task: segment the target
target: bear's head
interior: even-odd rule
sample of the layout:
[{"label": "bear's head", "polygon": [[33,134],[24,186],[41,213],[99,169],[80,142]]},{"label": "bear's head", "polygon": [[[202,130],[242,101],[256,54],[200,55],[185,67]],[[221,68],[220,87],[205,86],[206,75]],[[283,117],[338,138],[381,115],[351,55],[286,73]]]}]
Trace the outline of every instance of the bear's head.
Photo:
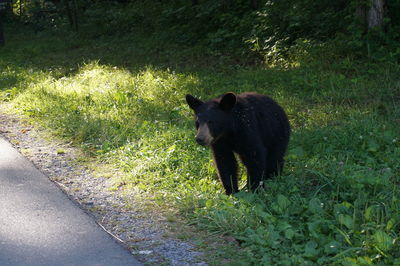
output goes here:
[{"label": "bear's head", "polygon": [[206,102],[204,102],[190,95],[186,95],[186,100],[190,108],[194,110],[195,116],[195,123],[197,131],[196,138],[197,143],[204,146],[208,146],[214,143],[223,136],[233,131],[233,118],[231,112],[236,103],[236,95],[233,93],[226,93],[220,97]]}]

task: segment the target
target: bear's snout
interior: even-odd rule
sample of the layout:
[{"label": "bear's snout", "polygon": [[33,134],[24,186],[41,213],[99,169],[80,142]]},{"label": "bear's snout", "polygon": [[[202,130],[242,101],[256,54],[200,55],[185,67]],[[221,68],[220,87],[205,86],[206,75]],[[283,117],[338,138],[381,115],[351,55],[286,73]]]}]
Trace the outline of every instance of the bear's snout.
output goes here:
[{"label": "bear's snout", "polygon": [[196,137],[196,141],[199,145],[206,146],[211,145],[213,141],[213,138],[211,134],[209,126],[208,127],[207,123],[200,123],[197,133]]},{"label": "bear's snout", "polygon": [[206,140],[207,139],[202,138],[198,136],[197,135],[195,139],[197,143],[202,146],[207,146],[208,144]]}]

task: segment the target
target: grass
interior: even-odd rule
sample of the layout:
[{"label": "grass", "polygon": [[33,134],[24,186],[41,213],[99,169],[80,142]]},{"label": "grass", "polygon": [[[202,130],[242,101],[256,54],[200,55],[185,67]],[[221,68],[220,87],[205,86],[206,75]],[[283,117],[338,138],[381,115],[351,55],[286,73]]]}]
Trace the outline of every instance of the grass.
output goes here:
[{"label": "grass", "polygon": [[[226,235],[239,240],[240,248],[223,249],[211,259],[210,264],[274,265],[387,265],[400,263],[399,233],[400,229],[400,103],[400,83],[398,77],[400,66],[394,63],[380,64],[364,64],[346,59],[328,65],[322,58],[316,58],[310,63],[299,62],[291,68],[245,67],[229,64],[230,60],[202,56],[202,48],[168,45],[160,52],[155,36],[128,36],[116,39],[111,37],[86,38],[72,33],[43,32],[35,34],[19,25],[19,33],[11,27],[6,28],[7,45],[0,49],[0,100],[11,103],[15,111],[24,114],[53,132],[80,147],[99,163],[119,168],[123,174],[114,178],[114,189],[137,190],[178,211],[186,221],[211,234]],[[208,150],[195,144],[192,114],[184,100],[184,95],[189,92],[206,100],[227,91],[241,92],[254,91],[271,95],[286,109],[293,129],[284,174],[267,182],[267,189],[256,194],[242,192],[231,198],[224,195]],[[245,181],[245,173],[241,168],[242,186]]]}]

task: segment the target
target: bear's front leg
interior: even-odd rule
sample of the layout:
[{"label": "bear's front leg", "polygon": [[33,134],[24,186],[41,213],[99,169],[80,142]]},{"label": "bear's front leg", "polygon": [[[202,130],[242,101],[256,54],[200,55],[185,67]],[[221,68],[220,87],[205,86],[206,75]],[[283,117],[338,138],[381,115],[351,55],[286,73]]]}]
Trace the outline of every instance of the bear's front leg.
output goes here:
[{"label": "bear's front leg", "polygon": [[215,163],[222,183],[225,189],[226,195],[230,195],[239,191],[238,189],[237,168],[237,163],[233,152],[228,146],[223,143],[217,143],[212,145],[212,149]]}]

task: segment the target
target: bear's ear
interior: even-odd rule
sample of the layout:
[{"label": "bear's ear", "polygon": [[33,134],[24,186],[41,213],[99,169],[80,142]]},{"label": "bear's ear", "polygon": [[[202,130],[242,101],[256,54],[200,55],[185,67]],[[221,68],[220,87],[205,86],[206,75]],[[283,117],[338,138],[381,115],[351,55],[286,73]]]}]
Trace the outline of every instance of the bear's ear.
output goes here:
[{"label": "bear's ear", "polygon": [[224,94],[221,99],[220,104],[221,109],[225,111],[229,111],[233,108],[236,103],[236,95],[233,93],[229,92],[229,93]]},{"label": "bear's ear", "polygon": [[191,109],[196,110],[199,106],[203,104],[203,101],[200,100],[196,98],[189,94],[188,95],[187,93],[186,98],[187,103]]}]

